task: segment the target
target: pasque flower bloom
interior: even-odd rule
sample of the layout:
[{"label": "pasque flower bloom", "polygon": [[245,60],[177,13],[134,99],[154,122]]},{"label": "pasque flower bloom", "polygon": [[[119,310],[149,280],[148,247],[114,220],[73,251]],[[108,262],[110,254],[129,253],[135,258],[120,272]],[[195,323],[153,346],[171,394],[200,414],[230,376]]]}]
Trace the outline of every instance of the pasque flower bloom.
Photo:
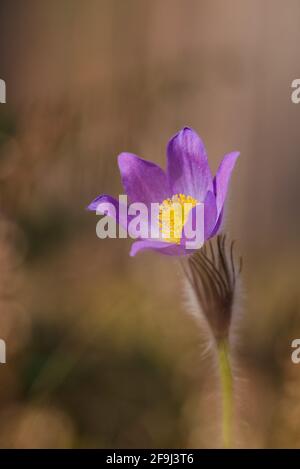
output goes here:
[{"label": "pasque flower bloom", "polygon": [[[208,240],[219,232],[222,220],[225,200],[232,170],[239,155],[239,152],[232,152],[224,156],[214,179],[210,170],[204,145],[201,139],[195,131],[190,128],[185,127],[170,140],[167,147],[167,168],[166,172],[154,163],[146,161],[131,153],[122,153],[117,157],[123,185],[130,202],[141,202],[150,207],[150,203],[160,203],[159,217],[167,211],[171,212],[172,218],[171,234],[167,240],[139,239],[132,244],[130,255],[133,256],[140,251],[148,249],[155,250],[167,255],[183,255],[192,253],[191,249],[187,249],[184,228],[187,218],[178,216],[175,208],[180,204],[190,203],[191,217],[195,214],[199,203],[204,204],[204,239]],[[119,222],[119,202],[114,198],[108,195],[100,195],[88,206],[89,210],[96,211],[99,204],[103,202],[110,202],[115,208],[114,214]],[[160,224],[162,232],[165,226]]]}]

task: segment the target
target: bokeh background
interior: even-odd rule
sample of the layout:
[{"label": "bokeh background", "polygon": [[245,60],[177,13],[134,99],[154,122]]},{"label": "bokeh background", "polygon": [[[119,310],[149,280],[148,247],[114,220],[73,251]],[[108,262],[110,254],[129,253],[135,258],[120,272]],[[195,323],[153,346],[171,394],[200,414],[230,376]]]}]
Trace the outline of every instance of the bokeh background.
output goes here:
[{"label": "bokeh background", "polygon": [[186,311],[182,298],[182,275],[176,260],[149,253],[129,259],[130,240],[98,240],[95,233],[97,217],[84,208],[98,193],[122,194],[116,159],[119,152],[129,150],[164,166],[167,140],[185,124],[195,128],[205,141],[213,172],[224,153],[240,149],[241,155],[233,175],[227,206],[226,231],[237,243],[244,260],[241,324],[235,355],[237,370],[236,447],[300,447],[300,367],[291,363],[291,340],[300,337],[299,294],[299,235],[300,107],[290,101],[292,79],[299,78],[300,2],[296,0],[113,0],[0,0],[0,76],[7,82],[7,104],[0,106],[0,258],[0,337],[7,342],[7,365],[0,365],[0,447],[79,447],[171,447],[218,448],[220,411],[215,370],[205,350],[205,338]]}]

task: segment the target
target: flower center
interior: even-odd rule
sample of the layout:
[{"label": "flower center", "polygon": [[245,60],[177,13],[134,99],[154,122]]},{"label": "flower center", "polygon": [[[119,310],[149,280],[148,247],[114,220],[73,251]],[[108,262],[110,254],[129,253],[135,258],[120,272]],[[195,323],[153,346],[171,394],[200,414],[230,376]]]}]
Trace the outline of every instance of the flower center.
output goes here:
[{"label": "flower center", "polygon": [[172,243],[180,244],[182,233],[183,228],[188,219],[189,214],[191,209],[196,206],[197,200],[190,196],[187,196],[183,194],[175,194],[170,198],[166,199],[160,204],[159,211],[159,228],[162,235],[164,241]]}]

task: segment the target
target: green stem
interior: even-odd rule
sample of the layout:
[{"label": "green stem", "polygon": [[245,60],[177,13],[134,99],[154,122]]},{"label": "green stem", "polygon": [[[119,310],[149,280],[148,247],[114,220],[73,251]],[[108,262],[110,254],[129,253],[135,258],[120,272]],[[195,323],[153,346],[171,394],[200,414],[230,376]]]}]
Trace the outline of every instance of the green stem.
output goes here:
[{"label": "green stem", "polygon": [[233,392],[232,377],[231,368],[229,360],[229,351],[228,344],[227,340],[221,340],[218,345],[218,353],[220,372],[221,377],[222,399],[222,438],[223,448],[227,449],[231,447],[232,441],[232,425],[233,403]]}]

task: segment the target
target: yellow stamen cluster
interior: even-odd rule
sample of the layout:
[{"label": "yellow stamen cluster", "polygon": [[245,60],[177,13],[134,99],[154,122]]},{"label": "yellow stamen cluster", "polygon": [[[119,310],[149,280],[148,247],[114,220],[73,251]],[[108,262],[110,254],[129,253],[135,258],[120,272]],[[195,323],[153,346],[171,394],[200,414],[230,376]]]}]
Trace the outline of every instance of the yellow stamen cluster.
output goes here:
[{"label": "yellow stamen cluster", "polygon": [[197,200],[190,196],[187,196],[183,194],[175,194],[170,198],[166,199],[160,204],[159,211],[159,228],[162,235],[164,241],[172,243],[180,244],[182,233],[183,228],[188,219],[189,213],[192,208],[196,206]]}]

